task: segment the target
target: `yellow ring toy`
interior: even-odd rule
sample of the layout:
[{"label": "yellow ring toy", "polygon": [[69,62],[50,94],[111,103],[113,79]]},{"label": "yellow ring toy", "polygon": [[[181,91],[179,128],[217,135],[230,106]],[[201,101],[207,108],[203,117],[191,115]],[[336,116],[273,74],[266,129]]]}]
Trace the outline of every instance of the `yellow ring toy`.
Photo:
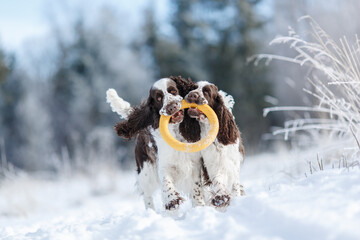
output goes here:
[{"label": "yellow ring toy", "polygon": [[184,143],[177,140],[171,135],[168,126],[171,116],[167,116],[161,115],[159,125],[160,134],[167,144],[179,151],[188,152],[196,152],[204,149],[210,145],[216,138],[219,130],[219,124],[218,119],[216,114],[211,107],[206,104],[202,105],[198,105],[194,103],[189,103],[182,99],[182,104],[181,109],[192,107],[196,107],[205,114],[209,121],[210,125],[210,129],[207,136],[197,142],[193,143]]}]

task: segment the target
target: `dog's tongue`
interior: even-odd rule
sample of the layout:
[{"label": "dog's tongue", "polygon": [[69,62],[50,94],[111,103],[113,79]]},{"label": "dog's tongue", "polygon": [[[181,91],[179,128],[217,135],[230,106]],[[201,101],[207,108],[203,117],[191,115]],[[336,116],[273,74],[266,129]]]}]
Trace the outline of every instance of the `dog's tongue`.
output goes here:
[{"label": "dog's tongue", "polygon": [[172,116],[178,117],[182,115],[182,111],[181,110],[177,112]]},{"label": "dog's tongue", "polygon": [[201,115],[203,113],[197,108],[189,108],[188,111],[189,116],[192,117],[197,117]]},{"label": "dog's tongue", "polygon": [[181,120],[182,118],[183,113],[181,110],[177,112],[173,115],[172,114],[171,120],[172,118],[172,121],[176,122]]}]

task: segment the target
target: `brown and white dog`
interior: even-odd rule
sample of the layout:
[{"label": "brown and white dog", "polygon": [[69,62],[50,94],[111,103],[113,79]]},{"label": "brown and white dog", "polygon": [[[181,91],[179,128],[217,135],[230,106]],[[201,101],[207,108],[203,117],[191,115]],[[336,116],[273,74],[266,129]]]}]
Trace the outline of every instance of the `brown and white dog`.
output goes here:
[{"label": "brown and white dog", "polygon": [[[236,196],[245,195],[241,184],[240,186],[240,166],[244,159],[244,149],[240,133],[231,110],[233,104],[233,100],[231,96],[222,91],[218,91],[216,86],[206,81],[201,81],[197,83],[197,88],[191,91],[185,96],[185,100],[190,103],[195,103],[199,105],[208,104],[215,112],[219,121],[219,132],[215,141],[208,147],[200,152],[203,159],[205,174],[209,179],[211,183],[211,187],[213,195],[211,200],[211,204],[220,208],[228,206],[232,196]],[[207,133],[210,127],[208,119],[201,111],[196,108],[192,108],[188,110],[189,117],[196,119],[200,122],[202,138]]]},{"label": "brown and white dog", "polygon": [[153,197],[154,192],[159,188],[162,190],[162,199],[166,210],[177,210],[184,199],[179,192],[187,194],[192,200],[194,206],[204,205],[203,191],[201,183],[201,158],[200,153],[186,153],[177,151],[168,145],[162,138],[159,131],[159,120],[161,114],[171,116],[169,128],[170,132],[178,140],[184,142],[194,142],[200,140],[200,125],[195,119],[191,118],[180,109],[182,99],[189,91],[194,90],[196,86],[191,80],[187,80],[180,77],[170,77],[161,79],[154,83],[149,93],[148,99],[138,107],[131,107],[129,103],[120,98],[113,89],[108,90],[107,95],[107,100],[110,104],[114,112],[116,112],[126,120],[115,125],[116,134],[126,139],[130,139],[136,137],[135,155],[137,166],[138,177],[137,182],[140,193],[143,195],[146,208],[154,208]]}]

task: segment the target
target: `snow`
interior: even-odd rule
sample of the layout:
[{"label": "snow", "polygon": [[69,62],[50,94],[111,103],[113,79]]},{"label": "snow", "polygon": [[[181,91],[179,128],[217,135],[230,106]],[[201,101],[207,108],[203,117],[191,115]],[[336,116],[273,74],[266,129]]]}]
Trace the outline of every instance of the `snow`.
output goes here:
[{"label": "snow", "polygon": [[311,174],[307,171],[307,164],[288,155],[274,154],[263,154],[258,156],[247,158],[242,169],[242,177],[247,195],[233,200],[226,212],[220,212],[210,207],[189,208],[189,200],[180,210],[183,215],[170,216],[163,212],[159,203],[156,211],[144,209],[142,200],[135,191],[135,171],[131,172],[118,171],[113,169],[102,170],[94,177],[78,174],[52,179],[38,176],[22,175],[0,181],[0,239],[203,239],[360,239],[360,167],[348,168],[334,168],[328,167],[323,171],[318,171]]}]

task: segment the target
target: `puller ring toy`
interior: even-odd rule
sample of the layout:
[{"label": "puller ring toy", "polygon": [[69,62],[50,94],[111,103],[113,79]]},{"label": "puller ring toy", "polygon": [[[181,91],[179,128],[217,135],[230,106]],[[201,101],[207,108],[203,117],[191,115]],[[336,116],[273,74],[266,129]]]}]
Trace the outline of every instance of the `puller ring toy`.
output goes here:
[{"label": "puller ring toy", "polygon": [[207,136],[200,140],[196,142],[192,143],[184,143],[177,140],[171,135],[168,126],[171,116],[167,116],[161,115],[160,119],[159,126],[160,133],[165,142],[173,148],[179,151],[188,152],[196,152],[204,149],[214,142],[217,136],[219,129],[219,124],[218,119],[216,114],[210,106],[206,104],[202,105],[198,105],[194,103],[189,103],[182,99],[181,109],[190,108],[197,108],[205,114],[209,121],[210,125],[210,129],[208,132]]}]

